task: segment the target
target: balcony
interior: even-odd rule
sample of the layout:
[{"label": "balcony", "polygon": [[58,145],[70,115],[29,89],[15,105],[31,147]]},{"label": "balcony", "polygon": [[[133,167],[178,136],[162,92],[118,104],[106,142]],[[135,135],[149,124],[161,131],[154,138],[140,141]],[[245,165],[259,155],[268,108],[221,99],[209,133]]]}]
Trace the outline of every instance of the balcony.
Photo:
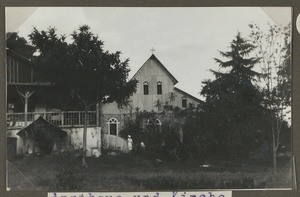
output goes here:
[{"label": "balcony", "polygon": [[[27,113],[27,125],[28,125],[41,116],[46,120],[52,124],[59,127],[82,127],[84,123],[85,116],[85,112],[81,111],[64,111],[60,112],[31,112]],[[23,113],[7,113],[7,128],[10,129],[21,129],[25,127],[25,114]],[[97,116],[96,111],[89,111],[87,115],[88,122],[87,124],[89,127],[98,125],[97,124]]]}]

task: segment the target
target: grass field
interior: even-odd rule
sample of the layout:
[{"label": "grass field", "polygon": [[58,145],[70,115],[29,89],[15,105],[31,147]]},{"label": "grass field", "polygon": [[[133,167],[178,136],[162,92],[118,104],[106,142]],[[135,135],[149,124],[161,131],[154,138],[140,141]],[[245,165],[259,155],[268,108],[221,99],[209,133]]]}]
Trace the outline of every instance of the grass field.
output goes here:
[{"label": "grass field", "polygon": [[32,187],[24,186],[15,187],[19,184],[20,179],[15,177],[16,171],[20,172],[25,178],[27,182],[37,190],[80,190],[97,191],[101,190],[106,191],[127,191],[151,189],[167,190],[176,189],[234,189],[271,188],[275,187],[288,188],[292,187],[291,168],[291,163],[286,160],[279,162],[279,173],[275,180],[272,174],[272,169],[270,165],[266,163],[250,162],[214,161],[208,161],[210,167],[205,168],[201,166],[201,163],[196,161],[178,161],[160,162],[143,158],[137,155],[125,154],[114,156],[103,156],[99,158],[87,158],[88,168],[81,168],[81,157],[76,157],[65,154],[60,155],[40,156],[34,155],[30,155],[14,158],[10,160],[11,165],[17,170],[8,170],[8,186],[13,190],[32,190]]}]

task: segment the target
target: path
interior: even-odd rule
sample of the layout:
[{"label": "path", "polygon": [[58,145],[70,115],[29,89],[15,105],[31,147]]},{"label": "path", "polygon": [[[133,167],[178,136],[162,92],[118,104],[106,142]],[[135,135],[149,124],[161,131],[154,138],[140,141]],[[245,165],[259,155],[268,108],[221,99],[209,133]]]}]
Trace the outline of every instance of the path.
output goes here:
[{"label": "path", "polygon": [[21,190],[32,191],[37,190],[36,186],[21,172],[9,161],[7,159],[7,190],[13,191],[17,190]]}]

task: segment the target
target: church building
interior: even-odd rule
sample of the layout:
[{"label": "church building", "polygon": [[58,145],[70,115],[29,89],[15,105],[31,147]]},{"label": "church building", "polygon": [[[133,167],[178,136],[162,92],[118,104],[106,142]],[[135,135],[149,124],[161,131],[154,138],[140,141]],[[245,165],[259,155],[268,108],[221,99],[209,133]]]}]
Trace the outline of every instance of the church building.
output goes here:
[{"label": "church building", "polygon": [[[132,95],[129,101],[129,106],[125,106],[121,107],[116,103],[111,103],[103,105],[102,110],[102,116],[101,127],[103,132],[112,135],[118,135],[119,131],[123,128],[127,118],[129,118],[129,114],[134,112],[138,110],[151,112],[152,111],[159,113],[162,111],[164,105],[169,105],[183,109],[187,108],[190,105],[196,106],[204,102],[199,99],[174,86],[179,82],[168,70],[153,53],[149,58],[140,68],[134,75],[132,79],[138,80],[136,92]],[[158,118],[158,121],[161,125],[161,122]]]}]

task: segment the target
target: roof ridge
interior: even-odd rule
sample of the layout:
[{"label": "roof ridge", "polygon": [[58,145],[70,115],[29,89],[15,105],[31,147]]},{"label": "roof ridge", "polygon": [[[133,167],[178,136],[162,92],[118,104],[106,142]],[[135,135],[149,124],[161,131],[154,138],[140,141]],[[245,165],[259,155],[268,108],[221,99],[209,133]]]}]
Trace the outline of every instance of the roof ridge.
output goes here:
[{"label": "roof ridge", "polygon": [[20,58],[25,61],[26,61],[31,64],[33,62],[31,60],[27,58],[15,51],[9,48],[7,48],[6,51],[12,55],[16,56]]},{"label": "roof ridge", "polygon": [[182,90],[176,87],[174,87],[174,90],[176,90],[187,95],[188,96],[200,102],[204,102],[203,103],[205,102],[200,99]]},{"label": "roof ridge", "polygon": [[152,60],[157,62],[158,66],[160,66],[164,72],[171,77],[173,82],[174,82],[174,84],[178,83],[178,81],[165,66],[161,62],[154,54],[152,54],[139,69],[133,76],[132,79],[138,74],[145,65],[147,61],[151,59]]}]

